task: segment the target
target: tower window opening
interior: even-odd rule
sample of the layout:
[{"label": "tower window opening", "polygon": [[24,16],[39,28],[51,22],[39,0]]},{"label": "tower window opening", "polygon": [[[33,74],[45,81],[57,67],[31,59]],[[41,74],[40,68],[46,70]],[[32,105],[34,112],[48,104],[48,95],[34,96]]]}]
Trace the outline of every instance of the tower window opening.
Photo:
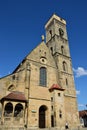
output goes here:
[{"label": "tower window opening", "polygon": [[63,111],[59,110],[59,118],[62,118],[62,112]]},{"label": "tower window opening", "polygon": [[67,64],[64,60],[63,65],[63,70],[66,71],[67,71]]},{"label": "tower window opening", "polygon": [[53,56],[53,47],[50,47],[51,53]]},{"label": "tower window opening", "polygon": [[59,28],[59,35],[62,37],[64,34],[64,32],[62,28]]},{"label": "tower window opening", "polygon": [[61,53],[64,54],[64,48],[65,47],[61,46]]},{"label": "tower window opening", "polygon": [[52,39],[52,30],[49,31],[51,37]]}]

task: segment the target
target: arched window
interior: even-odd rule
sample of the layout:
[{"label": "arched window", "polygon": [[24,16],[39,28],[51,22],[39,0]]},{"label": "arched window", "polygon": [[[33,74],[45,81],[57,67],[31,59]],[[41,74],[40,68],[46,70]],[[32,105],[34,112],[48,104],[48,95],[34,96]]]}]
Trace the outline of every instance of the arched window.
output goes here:
[{"label": "arched window", "polygon": [[61,46],[61,53],[64,54],[64,48],[65,47]]},{"label": "arched window", "polygon": [[13,108],[12,102],[11,104],[10,102],[5,105],[4,116],[8,117],[12,116]]},{"label": "arched window", "polygon": [[63,70],[66,71],[67,71],[67,64],[64,60],[63,65]]},{"label": "arched window", "polygon": [[14,112],[14,117],[23,117],[23,105],[19,103],[17,104],[16,104]]},{"label": "arched window", "polygon": [[40,85],[42,86],[46,86],[47,84],[47,72],[45,67],[41,67],[40,70]]}]

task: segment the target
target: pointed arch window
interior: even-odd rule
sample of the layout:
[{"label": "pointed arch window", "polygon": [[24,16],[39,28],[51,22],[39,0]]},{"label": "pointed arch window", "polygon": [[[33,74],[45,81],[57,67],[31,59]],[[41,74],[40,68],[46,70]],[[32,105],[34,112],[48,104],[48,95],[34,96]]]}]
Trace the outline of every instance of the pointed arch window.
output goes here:
[{"label": "pointed arch window", "polygon": [[61,46],[61,53],[64,54],[64,46]]},{"label": "pointed arch window", "polygon": [[63,65],[63,70],[66,71],[67,71],[67,64],[64,60]]},{"label": "pointed arch window", "polygon": [[40,85],[42,86],[46,86],[47,84],[47,71],[45,67],[41,67],[40,70]]}]

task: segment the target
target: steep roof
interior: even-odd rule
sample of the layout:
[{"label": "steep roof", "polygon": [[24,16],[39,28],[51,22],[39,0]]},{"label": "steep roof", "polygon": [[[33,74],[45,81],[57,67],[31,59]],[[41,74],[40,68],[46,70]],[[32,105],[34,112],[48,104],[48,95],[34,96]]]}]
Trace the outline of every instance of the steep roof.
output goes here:
[{"label": "steep roof", "polygon": [[33,48],[33,51],[25,58],[29,61],[31,61],[35,63],[36,61],[36,63],[40,63],[41,61],[40,60],[41,58],[45,58],[47,62],[46,61],[46,65],[52,67],[53,68],[57,68],[56,64],[55,63],[54,59],[51,53],[49,48],[47,46],[43,40],[34,50]]},{"label": "steep roof", "polygon": [[14,73],[18,70],[21,64],[22,62],[23,64],[26,60],[30,60],[35,61],[36,60],[38,63],[39,61],[37,61],[38,59],[38,55],[37,52],[40,53],[41,49],[45,51],[46,53],[47,51],[47,57],[51,56],[50,57],[49,60],[50,62],[49,64],[48,62],[49,66],[51,62],[51,65],[54,67],[56,67],[55,62],[49,50],[49,49],[44,41],[42,41],[42,42],[37,45],[39,46],[37,46],[26,56],[16,68],[13,72]]}]

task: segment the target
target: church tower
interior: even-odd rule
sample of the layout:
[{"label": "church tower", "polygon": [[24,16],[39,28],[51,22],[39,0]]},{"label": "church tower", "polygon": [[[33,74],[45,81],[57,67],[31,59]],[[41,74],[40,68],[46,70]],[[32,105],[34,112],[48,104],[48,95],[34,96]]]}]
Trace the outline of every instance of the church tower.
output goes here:
[{"label": "church tower", "polygon": [[[45,26],[46,32],[46,43],[44,42],[44,38],[42,35],[42,42],[29,53],[22,61],[13,72],[13,73],[4,77],[0,79],[0,90],[2,90],[0,94],[1,98],[0,100],[1,102],[2,110],[1,124],[0,129],[5,128],[12,129],[10,128],[29,129],[36,130],[40,128],[41,129],[46,128],[46,130],[50,129],[54,129],[50,127],[53,127],[57,130],[64,130],[65,128],[65,124],[67,123],[69,127],[69,129],[77,129],[79,124],[80,124],[79,119],[77,104],[76,91],[74,82],[74,78],[72,68],[72,63],[69,49],[68,36],[67,37],[66,21],[63,19],[54,14],[48,21]],[[8,125],[10,122],[10,126]]]},{"label": "church tower", "polygon": [[72,68],[72,63],[70,55],[68,40],[67,32],[66,27],[66,21],[63,19],[54,14],[49,20],[45,26],[46,32],[46,44],[48,47],[55,61],[57,68],[57,81],[58,85],[59,85],[64,89],[65,89],[63,96],[64,96],[64,101],[63,105],[64,113],[64,121],[69,123],[72,126],[77,126],[78,122],[79,124],[78,110],[77,105],[76,92],[74,82],[74,80]]}]

